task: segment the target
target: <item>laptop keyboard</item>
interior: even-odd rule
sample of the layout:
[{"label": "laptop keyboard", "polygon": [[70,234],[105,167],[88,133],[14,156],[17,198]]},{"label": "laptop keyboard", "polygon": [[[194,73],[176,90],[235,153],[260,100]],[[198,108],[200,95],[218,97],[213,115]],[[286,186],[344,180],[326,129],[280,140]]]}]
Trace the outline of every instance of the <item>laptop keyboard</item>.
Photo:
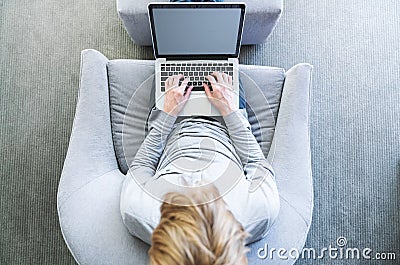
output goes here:
[{"label": "laptop keyboard", "polygon": [[161,91],[165,93],[165,82],[169,76],[183,74],[185,78],[189,78],[188,86],[193,86],[193,91],[204,91],[203,83],[206,83],[211,89],[211,84],[205,77],[215,72],[223,72],[233,77],[233,63],[223,62],[219,63],[205,62],[194,62],[192,63],[161,63]]}]

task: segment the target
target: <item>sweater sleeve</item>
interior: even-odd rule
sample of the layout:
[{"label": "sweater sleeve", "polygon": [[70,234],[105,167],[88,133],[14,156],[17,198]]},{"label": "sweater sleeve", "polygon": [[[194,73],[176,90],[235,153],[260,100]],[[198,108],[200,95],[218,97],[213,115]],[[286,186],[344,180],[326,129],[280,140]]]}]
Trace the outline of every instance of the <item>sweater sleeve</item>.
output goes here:
[{"label": "sweater sleeve", "polygon": [[258,170],[265,171],[266,174],[270,174],[274,177],[274,173],[271,165],[268,163],[263,154],[260,147],[251,131],[250,125],[247,119],[240,112],[240,110],[237,110],[228,115],[224,117],[224,120],[235,149],[243,165],[245,175],[247,179],[252,180],[256,177],[255,174]]},{"label": "sweater sleeve", "polygon": [[141,146],[138,151],[130,167],[130,173],[135,176],[136,180],[139,184],[143,184],[153,177],[157,168],[159,161],[161,155],[163,151],[168,137],[171,131],[176,120],[176,117],[169,114],[161,110],[153,109],[150,120],[152,120],[149,132]]}]

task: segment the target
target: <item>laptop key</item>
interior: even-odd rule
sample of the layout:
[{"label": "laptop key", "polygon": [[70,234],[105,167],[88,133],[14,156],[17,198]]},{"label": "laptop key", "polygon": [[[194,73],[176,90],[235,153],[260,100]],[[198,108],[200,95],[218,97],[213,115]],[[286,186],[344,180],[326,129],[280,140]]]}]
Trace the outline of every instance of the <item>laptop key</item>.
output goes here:
[{"label": "laptop key", "polygon": [[204,88],[201,86],[194,86],[192,90],[193,91],[204,91]]}]

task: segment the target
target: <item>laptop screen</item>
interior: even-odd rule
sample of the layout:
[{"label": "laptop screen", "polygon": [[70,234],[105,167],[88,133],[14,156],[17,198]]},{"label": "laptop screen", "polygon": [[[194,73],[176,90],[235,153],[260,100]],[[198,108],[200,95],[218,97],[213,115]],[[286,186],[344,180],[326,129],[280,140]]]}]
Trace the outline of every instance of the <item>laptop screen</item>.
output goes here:
[{"label": "laptop screen", "polygon": [[238,57],[240,46],[244,15],[244,5],[236,4],[157,4],[154,6],[149,5],[154,48],[156,57],[177,57],[181,58],[186,57],[190,58],[197,57],[211,57],[215,56],[228,57]]}]

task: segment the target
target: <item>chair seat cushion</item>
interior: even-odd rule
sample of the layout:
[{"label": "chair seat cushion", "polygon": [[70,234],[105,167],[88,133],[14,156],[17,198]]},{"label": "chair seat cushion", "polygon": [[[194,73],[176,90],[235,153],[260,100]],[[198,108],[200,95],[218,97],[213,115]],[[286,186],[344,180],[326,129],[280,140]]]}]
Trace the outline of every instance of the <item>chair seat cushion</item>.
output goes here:
[{"label": "chair seat cushion", "polygon": [[[155,87],[154,82],[154,61],[134,60],[111,60],[107,65],[110,99],[111,122],[113,141],[116,155],[121,172],[125,174],[136,153],[147,134],[148,120],[151,110],[154,106],[154,91]],[[279,106],[285,74],[284,69],[280,68],[261,66],[240,65],[240,77],[242,81],[245,92],[247,105],[246,108],[253,133],[255,136],[265,156],[267,156],[269,151],[274,133],[275,124],[278,112]]]}]

